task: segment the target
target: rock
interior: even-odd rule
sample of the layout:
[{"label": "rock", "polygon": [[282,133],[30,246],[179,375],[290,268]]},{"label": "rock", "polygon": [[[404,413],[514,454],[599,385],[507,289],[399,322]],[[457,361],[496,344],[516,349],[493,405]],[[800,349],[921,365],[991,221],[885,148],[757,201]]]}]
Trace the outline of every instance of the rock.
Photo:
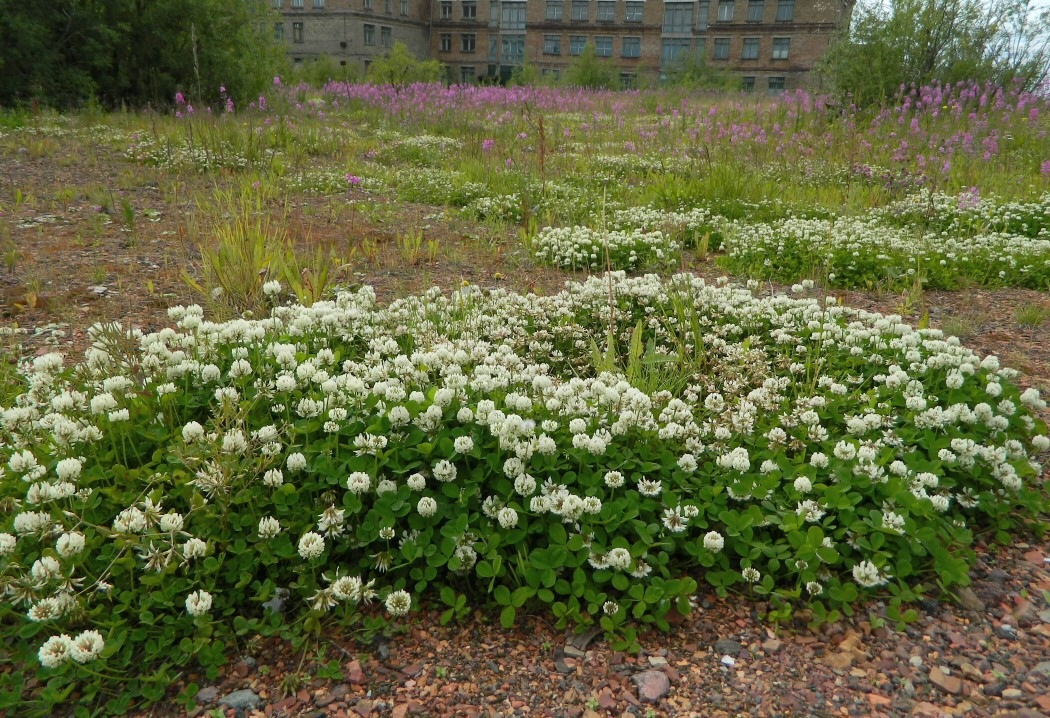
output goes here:
[{"label": "rock", "polygon": [[912,667],[917,668],[921,667],[923,664],[923,660],[921,656],[916,655],[912,655],[909,659],[909,663]]},{"label": "rock", "polygon": [[646,671],[630,678],[638,688],[638,696],[645,703],[655,703],[671,691],[671,679],[662,671]]},{"label": "rock", "polygon": [[727,667],[733,667],[736,663],[736,659],[732,656],[728,655],[723,655],[720,661],[722,665]]},{"label": "rock", "polygon": [[606,711],[610,711],[616,707],[617,702],[608,688],[605,688],[599,694],[597,700],[600,708]]},{"label": "rock", "polygon": [[891,706],[892,700],[888,697],[873,693],[867,694],[867,699],[870,705],[874,708]]},{"label": "rock", "polygon": [[761,644],[763,651],[769,655],[775,655],[782,649],[782,641],[775,639],[768,639]]},{"label": "rock", "polygon": [[359,660],[355,659],[347,664],[346,669],[347,678],[350,683],[354,685],[360,685],[366,682],[365,676]]},{"label": "rock", "polygon": [[1041,622],[1046,623],[1050,623],[1050,609],[1045,609],[1038,612],[1038,617]]},{"label": "rock", "polygon": [[659,668],[667,665],[667,661],[666,658],[659,656],[649,656],[648,659],[649,664],[654,667]]},{"label": "rock", "polygon": [[929,674],[929,681],[945,692],[953,695],[957,695],[961,693],[963,685],[961,679],[955,676],[947,675],[940,667],[934,667]]},{"label": "rock", "polygon": [[738,656],[744,653],[745,649],[739,642],[731,639],[724,638],[717,641],[714,646],[716,652],[733,656]]},{"label": "rock", "polygon": [[601,718],[601,714],[597,713],[597,712],[590,709],[586,709],[583,713],[581,718]]},{"label": "rock", "polygon": [[1003,584],[1009,578],[1009,574],[1005,571],[999,568],[994,568],[989,571],[987,576],[989,580],[999,584]]},{"label": "rock", "polygon": [[1017,633],[1015,628],[1009,624],[1002,624],[995,629],[995,633],[1000,637],[1013,640],[1017,638]]},{"label": "rock", "polygon": [[1000,696],[1006,687],[1005,681],[994,681],[983,686],[982,691],[986,696]]},{"label": "rock", "polygon": [[1046,565],[1046,558],[1040,550],[1033,550],[1024,554],[1025,560],[1034,565],[1042,567]]},{"label": "rock", "polygon": [[1001,695],[1003,699],[1008,700],[1019,700],[1024,697],[1024,692],[1016,688],[1007,688],[1002,691]]},{"label": "rock", "polygon": [[964,587],[958,590],[958,596],[960,605],[967,610],[978,612],[984,611],[986,607],[984,603],[975,593],[971,587]]},{"label": "rock", "polygon": [[830,653],[826,655],[821,659],[823,663],[833,669],[844,670],[850,667],[853,661],[853,656],[850,652],[842,652]]},{"label": "rock", "polygon": [[959,667],[961,671],[964,675],[972,680],[979,681],[983,679],[983,675],[981,671],[975,667],[972,663],[964,661]]},{"label": "rock", "polygon": [[214,686],[206,686],[197,692],[196,699],[199,704],[209,704],[214,702],[218,696],[218,688]]},{"label": "rock", "polygon": [[270,610],[275,613],[279,614],[283,612],[283,608],[290,595],[290,590],[285,588],[277,587],[273,597],[268,601],[262,603],[262,607]]},{"label": "rock", "polygon": [[1042,710],[1050,713],[1050,695],[1039,695],[1035,700]]},{"label": "rock", "polygon": [[409,712],[409,708],[408,703],[396,705],[393,709],[392,718],[406,718]]},{"label": "rock", "polygon": [[582,650],[571,644],[568,644],[563,647],[563,651],[564,655],[573,658],[584,658],[586,654],[584,650]]},{"label": "rock", "polygon": [[1019,626],[1028,626],[1035,622],[1038,618],[1038,611],[1032,602],[1025,600],[1016,606],[1012,613]]},{"label": "rock", "polygon": [[1050,661],[1042,661],[1034,666],[1029,673],[1030,678],[1035,674],[1050,678]]},{"label": "rock", "polygon": [[219,704],[228,707],[236,709],[257,709],[262,703],[262,699],[250,689],[242,689],[231,693],[219,699]]},{"label": "rock", "polygon": [[928,702],[923,701],[918,703],[912,708],[911,715],[921,718],[940,718],[944,715],[944,711],[940,708]]},{"label": "rock", "polygon": [[573,673],[576,669],[566,664],[563,658],[559,657],[555,659],[555,666],[556,670],[560,673],[566,674]]}]

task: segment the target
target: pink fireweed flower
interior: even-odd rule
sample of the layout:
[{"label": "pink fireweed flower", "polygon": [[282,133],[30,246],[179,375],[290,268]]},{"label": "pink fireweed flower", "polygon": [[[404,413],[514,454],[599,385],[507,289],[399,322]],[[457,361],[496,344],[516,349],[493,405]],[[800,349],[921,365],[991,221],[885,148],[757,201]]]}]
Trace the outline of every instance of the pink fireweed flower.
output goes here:
[{"label": "pink fireweed flower", "polygon": [[183,93],[177,91],[175,98],[176,105],[184,105],[186,102]]},{"label": "pink fireweed flower", "polygon": [[274,76],[273,81],[273,85],[276,87],[280,87],[282,83],[281,80],[280,76]]},{"label": "pink fireweed flower", "polygon": [[1041,174],[1044,176],[1050,175],[1050,160],[1048,160],[1041,163]]},{"label": "pink fireweed flower", "polygon": [[487,152],[493,149],[495,145],[495,141],[492,139],[485,139],[482,143],[482,150]]},{"label": "pink fireweed flower", "polygon": [[352,187],[360,185],[362,181],[360,177],[350,174],[346,174],[346,180],[348,184]]}]

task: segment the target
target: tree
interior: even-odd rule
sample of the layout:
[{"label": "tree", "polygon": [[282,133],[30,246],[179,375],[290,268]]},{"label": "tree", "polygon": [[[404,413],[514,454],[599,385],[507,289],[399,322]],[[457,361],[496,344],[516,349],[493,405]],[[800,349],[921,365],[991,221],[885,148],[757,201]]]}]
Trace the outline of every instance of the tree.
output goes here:
[{"label": "tree", "polygon": [[563,80],[565,84],[571,87],[580,87],[594,89],[619,89],[619,78],[615,66],[597,57],[595,45],[591,42],[587,42],[580,55],[571,62],[565,72]]},{"label": "tree", "polygon": [[690,90],[710,90],[714,91],[737,90],[741,87],[739,79],[708,65],[702,55],[696,54],[682,59],[668,67],[664,74],[663,84]]},{"label": "tree", "polygon": [[409,51],[406,45],[400,42],[395,42],[394,47],[384,55],[373,60],[368,70],[367,79],[374,84],[390,84],[399,88],[416,83],[428,83],[439,82],[443,75],[442,64],[436,60],[419,60]]},{"label": "tree", "polygon": [[856,9],[851,27],[832,44],[822,62],[821,71],[838,93],[850,95],[854,103],[861,105],[879,102],[896,94],[902,85],[924,85],[932,82],[953,83],[966,80],[1007,84],[1018,80],[1031,90],[1045,78],[1050,61],[1047,40],[1050,35],[1050,15],[1047,10],[1037,11],[1028,0],[872,0]]},{"label": "tree", "polygon": [[222,85],[232,97],[252,97],[262,90],[284,61],[284,51],[273,35],[274,17],[267,0],[50,0],[43,2],[0,0],[0,104],[18,104],[35,100],[58,107],[79,106],[95,98],[108,106],[170,103],[179,89],[197,101],[210,102],[218,98]]}]

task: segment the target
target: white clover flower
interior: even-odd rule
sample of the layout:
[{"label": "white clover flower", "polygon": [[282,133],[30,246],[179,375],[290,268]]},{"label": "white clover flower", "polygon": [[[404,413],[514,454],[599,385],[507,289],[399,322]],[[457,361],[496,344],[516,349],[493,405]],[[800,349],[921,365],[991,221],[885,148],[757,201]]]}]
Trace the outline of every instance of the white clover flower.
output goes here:
[{"label": "white clover flower", "polygon": [[228,376],[233,379],[249,376],[254,372],[249,361],[245,359],[237,359],[231,363],[231,365],[228,371]]},{"label": "white clover flower", "polygon": [[823,592],[823,585],[815,581],[808,581],[805,586],[808,593],[813,596],[820,596]]},{"label": "white clover flower", "polygon": [[692,473],[697,469],[698,465],[694,455],[690,453],[686,453],[681,456],[677,462],[680,469],[688,473]]},{"label": "white clover flower", "polygon": [[386,540],[390,540],[394,538],[396,534],[395,528],[389,527],[384,527],[379,530],[378,534],[380,539]]},{"label": "white clover flower", "polygon": [[308,532],[300,538],[298,545],[298,552],[303,559],[309,561],[321,556],[325,549],[325,544],[324,539],[320,534],[313,532]]},{"label": "white clover flower", "polygon": [[159,527],[162,532],[169,533],[181,531],[184,524],[184,518],[180,513],[174,512],[169,512],[161,517],[159,521]]},{"label": "white clover flower", "polygon": [[714,531],[710,531],[703,537],[703,544],[706,549],[716,553],[721,551],[724,546],[724,539],[722,535]]},{"label": "white clover flower", "polygon": [[105,644],[101,635],[98,631],[92,630],[86,630],[79,634],[72,642],[70,648],[70,654],[73,660],[82,664],[95,660],[100,654],[104,648]]},{"label": "white clover flower", "polygon": [[281,532],[281,528],[278,518],[267,516],[259,519],[258,529],[258,533],[261,539],[268,540],[277,536]]},{"label": "white clover flower", "polygon": [[385,600],[385,606],[387,611],[393,616],[401,616],[405,615],[410,611],[412,602],[410,594],[404,590],[398,590],[390,593]]},{"label": "white clover flower", "polygon": [[812,489],[812,482],[807,476],[799,476],[794,480],[793,485],[796,491],[803,493],[809,493]]},{"label": "white clover flower", "polygon": [[625,480],[621,472],[617,471],[608,471],[604,477],[604,482],[608,487],[613,489],[618,488],[624,485]]},{"label": "white clover flower", "polygon": [[293,473],[305,469],[307,465],[307,461],[305,457],[302,453],[296,452],[291,454],[287,457],[286,464],[287,469]]},{"label": "white clover flower", "polygon": [[811,455],[809,463],[816,468],[822,469],[827,467],[829,463],[828,457],[824,454],[820,452],[816,452]]},{"label": "white clover flower", "polygon": [[752,567],[746,567],[741,570],[741,575],[744,581],[750,583],[755,583],[760,579],[761,575],[759,571]]},{"label": "white clover flower", "polygon": [[406,483],[412,491],[420,491],[424,489],[426,485],[425,477],[419,473],[413,473],[406,481]]},{"label": "white clover flower", "polygon": [[[85,543],[85,538],[84,534],[76,531],[62,534],[56,543],[56,550],[59,555],[65,558],[78,554],[84,549]],[[3,536],[9,536],[7,533],[0,536],[0,544]],[[0,554],[4,553],[0,548]]]},{"label": "white clover flower", "polygon": [[581,434],[587,432],[587,422],[581,418],[575,418],[570,421],[569,426],[569,431],[573,434]]},{"label": "white clover flower", "polygon": [[379,481],[376,487],[376,494],[380,496],[387,493],[396,492],[397,486],[395,482],[389,479],[384,479]]},{"label": "white clover flower", "polygon": [[188,595],[185,602],[185,607],[188,614],[194,617],[200,617],[205,615],[211,610],[213,602],[213,595],[204,590],[197,590]]},{"label": "white clover flower", "polygon": [[282,289],[280,281],[276,280],[269,280],[262,285],[263,294],[269,297],[273,297],[281,293]]},{"label": "white clover flower", "polygon": [[347,479],[347,488],[352,494],[359,495],[365,493],[371,489],[371,478],[366,472],[352,472]]},{"label": "white clover flower", "polygon": [[603,611],[606,615],[613,616],[618,613],[620,608],[619,604],[614,601],[609,600],[604,602],[602,607]]},{"label": "white clover flower", "polygon": [[127,408],[116,410],[108,413],[107,418],[112,423],[118,423],[130,420],[130,413]]},{"label": "white clover flower", "polygon": [[290,374],[282,374],[275,380],[275,387],[277,391],[286,393],[295,391],[297,387],[296,379]]},{"label": "white clover flower", "polygon": [[600,513],[602,508],[602,501],[598,498],[593,496],[583,497],[583,512],[588,514],[595,515]]},{"label": "white clover flower", "polygon": [[885,584],[888,580],[871,561],[865,560],[855,565],[852,569],[852,574],[855,581],[861,586],[865,588],[869,588]]},{"label": "white clover flower", "polygon": [[41,532],[51,527],[52,519],[48,513],[42,512],[27,511],[20,513],[15,516],[13,527],[16,534],[23,535]]},{"label": "white clover flower", "polygon": [[41,647],[38,652],[38,657],[42,666],[46,668],[55,668],[70,659],[72,648],[72,639],[66,634],[55,636],[51,636]]},{"label": "white clover flower", "polygon": [[515,527],[518,522],[518,514],[512,507],[504,507],[499,510],[497,514],[498,521],[501,527],[505,529],[509,529]]},{"label": "white clover flower", "polygon": [[8,533],[0,533],[0,556],[5,556],[13,553],[17,545],[17,541],[16,537]]},{"label": "white clover flower", "polygon": [[204,556],[207,551],[207,542],[198,538],[189,538],[183,546],[183,555],[185,559],[190,560]]},{"label": "white clover flower", "polygon": [[608,563],[609,567],[620,570],[626,570],[630,567],[631,561],[631,556],[629,551],[624,548],[617,547],[610,550],[606,555],[606,559]]},{"label": "white clover flower", "polygon": [[343,576],[336,579],[331,586],[332,595],[339,600],[347,601],[345,600],[359,601],[362,595],[364,585],[360,577]]},{"label": "white clover flower", "polygon": [[528,474],[522,474],[515,479],[514,485],[514,489],[517,494],[524,497],[530,496],[535,492],[537,485],[535,478]]},{"label": "white clover flower", "polygon": [[437,510],[437,503],[432,497],[421,497],[417,504],[417,512],[424,518],[433,516]]},{"label": "white clover flower", "polygon": [[1032,445],[1035,450],[1040,452],[1047,451],[1050,447],[1050,437],[1043,435],[1037,435],[1032,437],[1031,442]]},{"label": "white clover flower", "polygon": [[118,514],[113,523],[113,530],[118,533],[140,533],[147,528],[147,523],[146,516],[136,507],[129,507]]},{"label": "white clover flower", "polygon": [[472,451],[474,447],[474,440],[469,436],[462,436],[456,438],[454,441],[454,448],[457,453],[466,454]]},{"label": "white clover flower", "polygon": [[457,421],[464,424],[472,422],[474,419],[474,412],[468,407],[462,407],[457,412]]},{"label": "white clover flower", "polygon": [[262,481],[264,485],[271,488],[275,488],[281,486],[284,481],[283,472],[277,468],[267,470],[264,474]]},{"label": "white clover flower", "polygon": [[806,521],[815,523],[819,521],[826,513],[817,501],[808,499],[797,503],[796,514]]},{"label": "white clover flower", "polygon": [[662,523],[668,530],[674,533],[679,533],[685,531],[688,525],[688,519],[682,514],[681,507],[667,509],[663,512]]},{"label": "white clover flower", "polygon": [[205,433],[203,426],[194,420],[186,424],[182,430],[182,438],[185,443],[191,443],[204,439]]},{"label": "white clover flower", "polygon": [[56,475],[63,481],[75,482],[80,475],[82,470],[82,465],[80,460],[75,458],[67,458],[59,461],[56,466]]},{"label": "white clover flower", "polygon": [[662,490],[662,482],[658,480],[643,479],[639,479],[637,486],[639,493],[645,496],[658,496]]},{"label": "white clover flower", "polygon": [[44,556],[34,562],[30,572],[33,578],[39,581],[46,581],[61,574],[61,566],[58,560],[50,556]]},{"label": "white clover flower", "polygon": [[454,464],[447,460],[442,459],[435,464],[433,468],[432,473],[435,479],[442,482],[451,482],[457,477],[457,470]]}]

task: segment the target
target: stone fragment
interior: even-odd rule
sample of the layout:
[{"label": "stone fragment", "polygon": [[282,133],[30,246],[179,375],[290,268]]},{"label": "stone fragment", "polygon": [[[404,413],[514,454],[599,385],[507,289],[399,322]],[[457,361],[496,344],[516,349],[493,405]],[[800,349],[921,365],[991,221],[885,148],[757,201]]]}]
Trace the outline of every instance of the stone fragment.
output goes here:
[{"label": "stone fragment", "polygon": [[349,682],[354,685],[360,685],[366,682],[366,678],[359,660],[355,659],[346,665],[346,675]]},{"label": "stone fragment", "polygon": [[983,686],[982,691],[986,696],[1000,696],[1007,686],[1004,681],[994,681]]},{"label": "stone fragment", "polygon": [[1024,697],[1024,692],[1016,688],[1008,688],[1003,690],[1001,695],[1003,699],[1008,700],[1019,700]]},{"label": "stone fragment", "polygon": [[775,655],[782,649],[782,641],[775,639],[769,639],[760,644],[764,652],[770,655]]},{"label": "stone fragment", "polygon": [[935,667],[930,670],[929,677],[930,682],[945,692],[953,695],[957,695],[961,693],[963,685],[961,679],[955,676],[946,674],[940,667]]},{"label": "stone fragment", "polygon": [[199,704],[209,704],[215,701],[218,696],[218,688],[214,686],[206,686],[197,692],[196,699]]},{"label": "stone fragment", "polygon": [[566,644],[563,649],[564,655],[569,657],[576,658],[584,658],[586,654],[584,650],[582,650],[571,644]]},{"label": "stone fragment", "polygon": [[842,651],[844,652],[829,653],[822,658],[823,663],[833,669],[844,670],[850,667],[853,661],[853,653]]},{"label": "stone fragment", "polygon": [[639,698],[644,702],[654,703],[665,697],[670,691],[670,680],[664,672],[656,670],[648,670],[631,677],[638,690]]},{"label": "stone fragment", "polygon": [[262,703],[262,699],[253,691],[249,689],[242,689],[230,693],[218,700],[219,704],[230,708],[241,710],[246,709],[257,709]]},{"label": "stone fragment", "polygon": [[716,652],[733,656],[739,656],[745,651],[744,647],[738,642],[734,640],[726,638],[717,640],[714,646]]},{"label": "stone fragment", "polygon": [[1034,666],[1029,673],[1029,678],[1033,677],[1033,674],[1040,675],[1050,678],[1050,661],[1041,661]]},{"label": "stone fragment", "polygon": [[971,611],[980,612],[985,610],[985,604],[970,587],[964,587],[958,590],[958,596],[960,605],[967,610]]}]

